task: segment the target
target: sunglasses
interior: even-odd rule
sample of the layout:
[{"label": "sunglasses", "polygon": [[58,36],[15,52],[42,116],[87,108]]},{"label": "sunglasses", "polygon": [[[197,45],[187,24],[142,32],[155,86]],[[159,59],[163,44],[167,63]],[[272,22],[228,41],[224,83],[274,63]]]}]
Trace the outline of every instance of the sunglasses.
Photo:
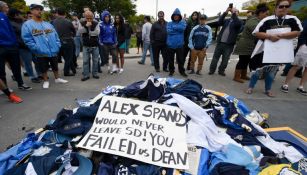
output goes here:
[{"label": "sunglasses", "polygon": [[278,6],[279,9],[288,8],[291,6],[289,5],[282,5]]}]

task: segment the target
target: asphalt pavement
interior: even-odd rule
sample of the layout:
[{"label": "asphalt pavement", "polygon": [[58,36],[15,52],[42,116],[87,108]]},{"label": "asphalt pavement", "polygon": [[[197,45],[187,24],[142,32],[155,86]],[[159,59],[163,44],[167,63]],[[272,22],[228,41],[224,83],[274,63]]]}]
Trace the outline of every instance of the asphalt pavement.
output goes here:
[{"label": "asphalt pavement", "polygon": [[[34,88],[30,91],[21,91],[17,89],[16,83],[9,79],[8,85],[19,95],[25,100],[20,104],[11,104],[4,95],[0,95],[0,151],[5,149],[9,145],[17,143],[21,139],[29,132],[33,131],[46,125],[48,121],[55,118],[57,114],[63,107],[74,106],[76,98],[81,99],[87,99],[96,96],[100,91],[108,85],[120,85],[125,86],[136,81],[146,79],[151,72],[160,77],[166,77],[169,75],[165,72],[155,73],[154,69],[150,64],[150,59],[146,58],[146,65],[138,65],[137,62],[140,58],[135,49],[130,49],[131,54],[127,55],[124,72],[121,74],[111,75],[107,74],[107,68],[103,67],[103,73],[99,74],[100,79],[91,79],[85,82],[80,82],[82,69],[78,69],[78,74],[74,77],[63,77],[70,82],[67,84],[55,84],[53,76],[50,71],[50,87],[48,90],[42,89],[42,84],[32,84],[27,77],[24,77],[25,82]],[[264,81],[259,81],[252,95],[245,94],[248,83],[241,84],[232,81],[234,68],[238,59],[236,55],[232,56],[226,72],[226,78],[216,74],[212,75],[208,75],[208,70],[212,55],[213,49],[210,49],[207,59],[204,64],[203,75],[191,75],[187,78],[193,79],[201,83],[205,88],[227,93],[236,97],[245,102],[250,108],[269,113],[270,114],[269,123],[271,127],[277,127],[288,126],[307,136],[307,97],[297,93],[295,90],[300,80],[295,78],[290,85],[290,89],[288,94],[281,93],[279,89],[285,78],[280,76],[281,72],[278,72],[273,85],[273,90],[276,95],[276,98],[269,98],[263,93],[264,89]],[[175,78],[182,78],[176,71]],[[64,64],[60,64],[61,71]],[[79,59],[80,64],[83,62]]]}]

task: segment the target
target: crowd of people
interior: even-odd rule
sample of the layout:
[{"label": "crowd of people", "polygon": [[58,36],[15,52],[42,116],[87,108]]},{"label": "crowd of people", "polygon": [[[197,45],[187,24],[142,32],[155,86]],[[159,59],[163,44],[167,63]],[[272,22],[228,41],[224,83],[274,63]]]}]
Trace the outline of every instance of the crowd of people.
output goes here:
[{"label": "crowd of people", "polygon": [[[60,77],[58,65],[64,57],[64,65],[63,76],[75,76],[80,66],[76,63],[82,49],[83,56],[82,75],[81,81],[86,81],[91,78],[100,79],[101,66],[107,65],[109,74],[124,73],[125,53],[129,53],[130,40],[133,33],[133,29],[120,13],[113,16],[107,11],[103,11],[98,19],[88,7],[85,8],[81,20],[76,13],[69,14],[70,20],[66,11],[60,8],[52,12],[52,17],[50,21],[44,21],[42,16],[44,7],[37,4],[30,5],[30,10],[24,18],[19,10],[10,7],[4,2],[0,0],[0,88],[13,103],[19,103],[23,100],[10,90],[7,86],[5,64],[11,71],[19,89],[24,90],[31,90],[32,88],[23,82],[21,67],[25,69],[25,75],[29,76],[33,83],[43,83],[43,88],[48,89],[50,85],[48,71],[52,69],[55,79],[55,83],[69,83]],[[265,93],[270,97],[274,97],[272,90],[272,83],[281,64],[280,62],[267,63],[263,62],[263,51],[253,54],[257,41],[270,41],[276,43],[280,40],[293,40],[298,37],[298,43],[295,50],[296,56],[292,65],[288,63],[285,84],[280,88],[284,92],[288,92],[288,84],[300,68],[305,68],[297,91],[306,96],[307,94],[303,87],[307,79],[307,45],[307,22],[302,25],[298,18],[289,14],[290,0],[277,0],[274,14],[269,17],[269,8],[264,4],[259,4],[254,12],[248,15],[248,19],[244,23],[239,17],[239,11],[230,4],[226,11],[219,17],[218,24],[221,28],[216,41],[216,45],[209,71],[209,75],[213,75],[217,68],[220,57],[223,57],[217,71],[219,75],[226,76],[225,72],[232,52],[240,56],[236,67],[233,80],[242,83],[246,80],[250,80],[249,86],[246,93],[251,94],[258,80],[263,77],[265,81]],[[181,76],[186,77],[190,74],[196,74],[201,75],[205,57],[212,42],[212,30],[207,23],[207,16],[196,11],[188,18],[183,17],[179,9],[175,9],[171,17],[171,21],[167,22],[163,11],[158,11],[158,20],[152,24],[150,16],[144,16],[144,24],[136,26],[135,34],[137,39],[138,53],[141,46],[143,52],[139,63],[144,66],[148,50],[150,54],[150,61],[156,72],[160,72],[160,53],[163,59],[162,70],[169,73],[169,77],[175,74],[175,64],[178,64],[178,71]],[[286,29],[287,32],[276,34],[268,33],[273,29]],[[112,59],[112,64],[109,63],[109,55]],[[247,76],[249,68],[251,77]]]}]

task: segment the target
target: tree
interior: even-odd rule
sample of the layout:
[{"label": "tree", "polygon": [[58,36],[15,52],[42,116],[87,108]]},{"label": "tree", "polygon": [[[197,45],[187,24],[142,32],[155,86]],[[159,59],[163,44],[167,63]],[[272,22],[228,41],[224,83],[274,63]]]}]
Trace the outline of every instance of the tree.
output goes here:
[{"label": "tree", "polygon": [[19,10],[24,13],[25,13],[30,10],[29,9],[29,8],[26,4],[25,0],[6,0],[8,1],[4,1],[9,5],[10,8],[14,8]]},{"label": "tree", "polygon": [[305,6],[301,7],[298,11],[293,11],[292,14],[296,16],[302,21],[307,20],[307,6]]},{"label": "tree", "polygon": [[126,18],[128,18],[136,14],[136,5],[130,0],[90,0],[92,1],[84,0],[70,0],[66,1],[60,0],[43,0],[43,4],[51,9],[54,9],[59,7],[63,8],[68,12],[75,12],[80,15],[83,13],[83,8],[84,6],[88,6],[93,12],[97,12],[100,13],[104,10],[108,10],[111,14],[116,14],[118,13],[122,15]]}]

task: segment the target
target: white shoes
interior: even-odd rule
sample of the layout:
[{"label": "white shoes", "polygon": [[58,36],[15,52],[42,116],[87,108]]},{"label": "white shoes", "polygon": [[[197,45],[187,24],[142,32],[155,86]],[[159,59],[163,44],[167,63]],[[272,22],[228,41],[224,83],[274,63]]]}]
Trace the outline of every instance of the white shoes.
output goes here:
[{"label": "white shoes", "polygon": [[49,81],[44,81],[43,84],[43,89],[48,89],[49,87]]},{"label": "white shoes", "polygon": [[56,78],[58,79],[55,79],[55,83],[62,84],[68,83],[68,81],[60,78]]},{"label": "white shoes", "polygon": [[124,71],[122,67],[119,72],[119,74],[124,73],[122,72]]}]

